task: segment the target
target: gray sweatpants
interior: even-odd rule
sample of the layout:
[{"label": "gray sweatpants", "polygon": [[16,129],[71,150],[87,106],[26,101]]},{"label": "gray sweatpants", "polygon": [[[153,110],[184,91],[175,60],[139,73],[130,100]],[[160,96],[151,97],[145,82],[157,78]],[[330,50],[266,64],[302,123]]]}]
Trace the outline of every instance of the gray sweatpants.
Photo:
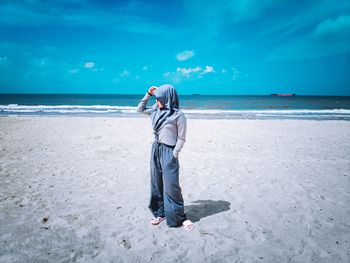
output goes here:
[{"label": "gray sweatpants", "polygon": [[179,185],[179,160],[173,156],[173,146],[168,146],[158,142],[159,141],[154,141],[152,145],[150,163],[151,185],[151,195],[149,204],[149,208],[154,216],[155,217],[166,217],[167,226],[180,226],[185,219],[186,221],[186,216],[184,212],[184,203],[181,191],[181,187]]}]

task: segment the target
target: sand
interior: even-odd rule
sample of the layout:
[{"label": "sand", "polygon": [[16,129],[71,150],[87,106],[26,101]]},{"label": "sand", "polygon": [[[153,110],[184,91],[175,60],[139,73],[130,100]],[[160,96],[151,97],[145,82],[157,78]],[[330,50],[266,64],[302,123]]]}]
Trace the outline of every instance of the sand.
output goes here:
[{"label": "sand", "polygon": [[0,262],[281,262],[350,262],[350,122],[342,121],[284,120],[214,120],[188,119],[188,129],[187,140],[179,156],[180,168],[180,182],[185,202],[185,211],[197,228],[188,232],[183,228],[169,228],[164,221],[158,226],[149,225],[151,214],[147,207],[149,198],[149,166],[150,150],[153,139],[150,120],[147,116],[136,118],[90,117],[41,117],[11,116],[0,118]]}]

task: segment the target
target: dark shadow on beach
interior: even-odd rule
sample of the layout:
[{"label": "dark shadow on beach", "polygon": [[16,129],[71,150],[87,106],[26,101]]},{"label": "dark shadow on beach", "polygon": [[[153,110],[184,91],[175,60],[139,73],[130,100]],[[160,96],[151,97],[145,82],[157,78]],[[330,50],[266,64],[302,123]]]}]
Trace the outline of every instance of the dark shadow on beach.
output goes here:
[{"label": "dark shadow on beach", "polygon": [[197,201],[190,202],[194,204],[195,205],[191,205],[185,206],[185,213],[188,219],[192,221],[193,222],[198,222],[202,218],[209,216],[226,211],[230,210],[230,203],[226,201],[222,200],[215,201],[211,200],[197,200]]}]

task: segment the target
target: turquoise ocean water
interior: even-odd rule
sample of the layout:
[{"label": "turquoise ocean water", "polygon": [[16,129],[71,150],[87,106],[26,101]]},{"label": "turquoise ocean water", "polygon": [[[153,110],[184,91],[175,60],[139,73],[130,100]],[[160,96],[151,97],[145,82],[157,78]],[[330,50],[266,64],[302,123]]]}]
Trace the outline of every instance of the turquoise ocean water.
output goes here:
[{"label": "turquoise ocean water", "polygon": [[[218,118],[241,119],[311,119],[350,120],[350,96],[294,96],[290,97],[266,96],[245,96],[223,95],[183,95],[179,97],[180,99],[180,107],[189,118]],[[53,116],[51,115],[89,116],[140,117],[141,114],[136,112],[136,107],[143,95],[95,94],[0,94],[0,116],[16,115]],[[148,103],[148,108],[155,102],[153,96]]]}]

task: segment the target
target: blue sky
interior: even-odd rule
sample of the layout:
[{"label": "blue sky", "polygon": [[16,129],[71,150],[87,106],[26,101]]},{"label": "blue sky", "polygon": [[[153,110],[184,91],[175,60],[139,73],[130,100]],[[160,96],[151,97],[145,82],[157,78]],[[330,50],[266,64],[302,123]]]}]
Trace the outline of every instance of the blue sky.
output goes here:
[{"label": "blue sky", "polygon": [[247,94],[296,93],[302,95],[350,95],[350,1],[312,0],[264,0],[208,1],[204,0],[172,1],[138,1],[56,0],[50,1],[28,0],[2,0],[0,4],[0,93],[107,93],[142,94],[152,85],[173,84],[181,94]]}]

